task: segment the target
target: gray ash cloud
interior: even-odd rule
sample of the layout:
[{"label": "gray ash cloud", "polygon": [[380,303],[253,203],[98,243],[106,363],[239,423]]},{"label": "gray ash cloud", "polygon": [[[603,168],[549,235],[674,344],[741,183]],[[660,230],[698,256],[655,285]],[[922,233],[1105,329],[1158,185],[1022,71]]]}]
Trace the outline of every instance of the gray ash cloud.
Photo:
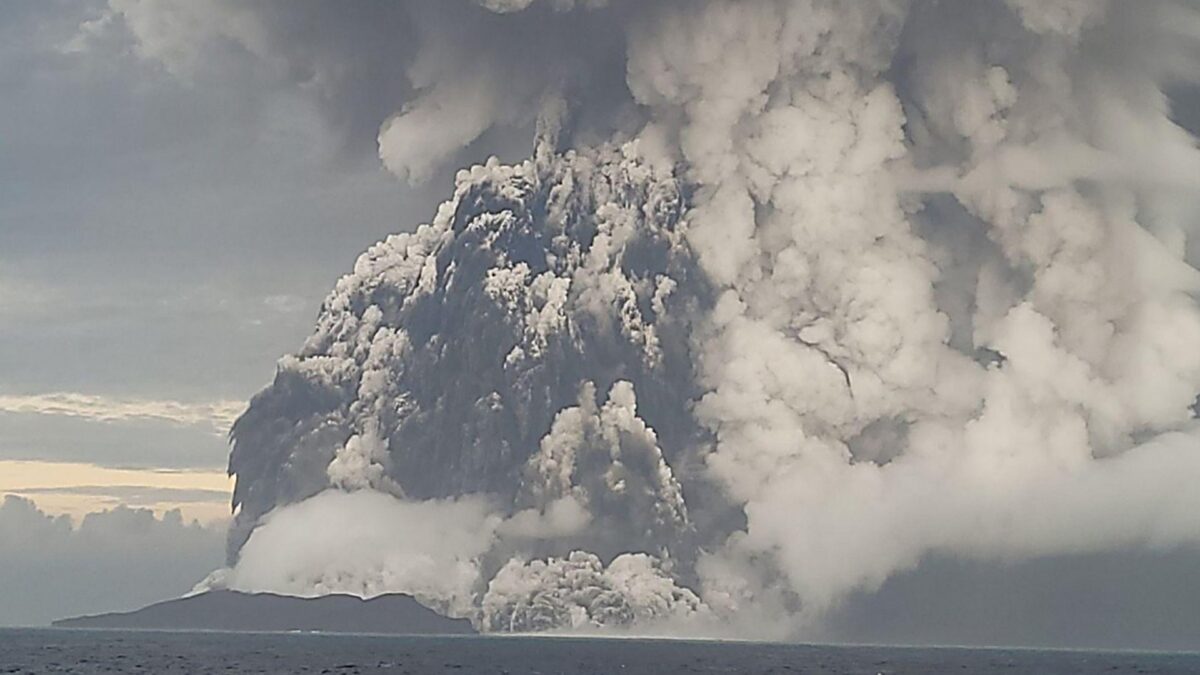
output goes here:
[{"label": "gray ash cloud", "polygon": [[[1200,273],[1195,268],[1200,153],[1191,135],[1174,122],[1166,89],[1192,86],[1200,56],[1195,2],[1018,1],[704,1],[698,2],[462,2],[389,4],[416,38],[388,72],[405,76],[378,134],[380,159],[398,176],[418,181],[493,129],[540,127],[532,158],[512,166],[494,160],[459,172],[454,195],[428,224],[367,251],[325,302],[316,331],[235,426],[230,470],[238,476],[230,565],[213,583],[295,591],[413,592],[493,629],[669,623],[737,626],[761,637],[769,624],[802,630],[854,592],[869,591],[933,554],[991,561],[1198,544],[1200,502],[1186,481],[1200,466],[1194,405],[1200,386]],[[112,0],[109,18],[135,32],[146,55],[175,67],[216,41],[235,42],[262,64],[316,63],[310,53],[281,38],[270,12],[222,2],[143,4]],[[321,52],[330,83],[361,65],[349,39]],[[452,543],[396,547],[423,519],[441,524]],[[307,529],[325,546],[290,561],[280,559]],[[365,18],[324,8],[350,33]],[[201,29],[178,34],[179,17],[199,13]],[[291,19],[316,21],[303,4]],[[446,582],[427,570],[455,569]]]}]

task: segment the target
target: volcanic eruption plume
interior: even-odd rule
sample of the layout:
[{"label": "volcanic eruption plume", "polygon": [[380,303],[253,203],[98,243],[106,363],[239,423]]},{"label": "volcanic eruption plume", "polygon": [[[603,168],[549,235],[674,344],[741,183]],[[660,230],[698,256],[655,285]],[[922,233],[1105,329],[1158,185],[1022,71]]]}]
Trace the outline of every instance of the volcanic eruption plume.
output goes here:
[{"label": "volcanic eruption plume", "polygon": [[[1196,422],[1200,381],[1200,245],[1200,150],[1173,118],[1165,90],[1200,74],[1200,3],[1181,0],[660,0],[499,0],[383,3],[366,12],[318,3],[111,3],[151,57],[184,71],[212,40],[231,42],[317,92],[331,109],[361,93],[351,73],[387,72],[376,84],[404,104],[379,122],[379,157],[396,175],[419,182],[493,128],[536,128],[532,157],[511,166],[494,159],[458,172],[453,194],[429,223],[371,247],[325,301],[314,333],[234,426],[230,472],[237,475],[229,565],[209,583],[301,594],[406,592],[494,631],[596,626],[733,626],[785,615],[802,627],[857,590],[869,590],[934,553],[984,560],[1200,544],[1200,434]],[[303,50],[284,38],[333,14],[354,38],[325,37]],[[197,30],[179,30],[180,13],[206,16]]]}]

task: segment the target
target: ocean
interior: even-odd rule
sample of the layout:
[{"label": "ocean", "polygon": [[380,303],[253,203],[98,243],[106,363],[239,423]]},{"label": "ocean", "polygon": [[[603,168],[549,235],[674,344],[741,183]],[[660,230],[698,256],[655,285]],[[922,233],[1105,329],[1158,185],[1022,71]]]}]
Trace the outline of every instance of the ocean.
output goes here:
[{"label": "ocean", "polygon": [[862,647],[656,640],[517,637],[414,637],[295,634],[259,634],[96,631],[53,629],[0,630],[0,673],[148,674],[314,673],[344,675],[380,673],[406,674],[508,674],[571,675],[582,674],[663,675],[690,673],[885,675],[896,674],[933,675],[943,673],[985,675],[994,673],[1063,675],[1200,674],[1200,654],[988,649]]}]

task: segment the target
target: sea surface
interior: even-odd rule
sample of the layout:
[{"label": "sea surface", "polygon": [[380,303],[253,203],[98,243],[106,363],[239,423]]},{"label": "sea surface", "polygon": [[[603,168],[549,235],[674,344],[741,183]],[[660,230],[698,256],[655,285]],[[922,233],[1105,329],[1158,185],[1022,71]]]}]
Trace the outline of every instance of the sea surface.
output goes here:
[{"label": "sea surface", "polygon": [[942,673],[989,674],[1200,674],[1200,654],[923,648],[847,647],[658,640],[507,637],[415,637],[278,634],[92,631],[57,629],[0,630],[0,673],[40,674],[45,673],[141,673],[145,674],[316,673],[344,675],[378,673],[440,674],[453,673],[573,675],[577,674],[666,675],[681,673],[937,674]]}]

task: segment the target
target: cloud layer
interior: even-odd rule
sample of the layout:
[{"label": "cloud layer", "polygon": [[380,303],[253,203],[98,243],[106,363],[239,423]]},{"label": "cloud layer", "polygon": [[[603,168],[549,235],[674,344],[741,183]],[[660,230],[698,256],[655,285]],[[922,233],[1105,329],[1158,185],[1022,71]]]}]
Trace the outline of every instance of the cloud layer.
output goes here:
[{"label": "cloud layer", "polygon": [[159,421],[177,425],[206,427],[218,435],[225,435],[246,406],[243,402],[225,401],[210,403],[189,403],[173,401],[120,398],[65,392],[52,393],[25,395],[0,395],[0,413],[63,416],[108,423],[135,421]]},{"label": "cloud layer", "polygon": [[230,518],[229,493],[230,481],[223,471],[112,468],[91,464],[45,461],[16,461],[0,459],[0,494],[11,494],[35,499],[43,510],[57,514],[68,514],[79,519],[92,512],[121,505],[152,509],[159,514],[176,509],[181,510],[187,519],[198,519],[204,522],[224,522]]}]

